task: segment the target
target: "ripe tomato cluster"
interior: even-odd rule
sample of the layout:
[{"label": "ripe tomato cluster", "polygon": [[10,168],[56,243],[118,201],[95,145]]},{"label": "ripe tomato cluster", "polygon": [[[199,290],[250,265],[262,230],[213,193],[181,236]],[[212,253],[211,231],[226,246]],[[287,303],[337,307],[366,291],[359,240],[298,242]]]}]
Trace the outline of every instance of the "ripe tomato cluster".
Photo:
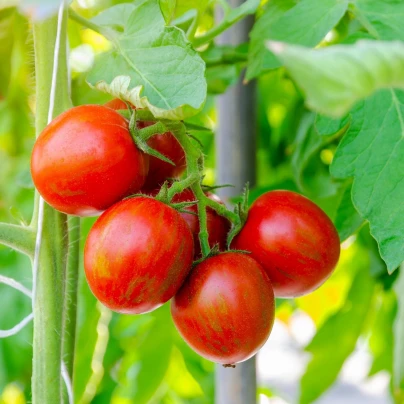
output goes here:
[{"label": "ripe tomato cluster", "polygon": [[[172,165],[139,150],[131,134],[128,121],[114,110],[127,108],[125,103],[115,100],[105,106],[89,105],[72,108],[53,120],[37,139],[32,154],[31,169],[34,182],[42,197],[57,210],[79,216],[101,215],[89,232],[84,251],[84,265],[88,284],[98,300],[111,309],[120,313],[139,314],[154,310],[171,299],[171,311],[175,326],[186,342],[203,357],[228,366],[243,361],[256,354],[270,335],[275,315],[274,297],[294,297],[308,293],[319,287],[331,274],[337,263],[340,251],[338,235],[331,221],[321,209],[305,197],[289,191],[274,191],[263,194],[251,206],[247,218],[227,249],[227,239],[233,223],[210,207],[206,209],[208,242],[213,251],[206,257],[202,257],[199,235],[200,227],[196,197],[189,187],[173,196],[172,205],[156,199],[156,189],[169,179],[179,177],[186,168],[184,151],[173,133],[156,134],[148,140],[149,146],[173,161]],[[206,192],[207,197],[220,204],[218,197]],[[143,122],[138,125],[146,128],[154,122]],[[181,211],[174,209],[179,203],[184,207]]]}]

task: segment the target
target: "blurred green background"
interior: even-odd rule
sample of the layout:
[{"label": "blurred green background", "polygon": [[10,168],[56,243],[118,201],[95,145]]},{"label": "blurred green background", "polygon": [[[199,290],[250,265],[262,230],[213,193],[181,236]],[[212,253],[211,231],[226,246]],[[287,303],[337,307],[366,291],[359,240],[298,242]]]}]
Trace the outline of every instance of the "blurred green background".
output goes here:
[{"label": "blurred green background", "polygon": [[[303,403],[312,402],[337,381],[337,385],[320,400],[325,403],[337,403],[334,397],[344,397],[346,403],[387,403],[392,369],[393,326],[397,305],[392,283],[399,273],[389,277],[367,226],[358,218],[351,225],[361,228],[343,242],[341,260],[331,279],[320,289],[308,296],[293,301],[277,301],[277,320],[273,335],[258,358],[260,403],[295,403],[299,394]],[[126,316],[114,314],[100,305],[91,294],[81,271],[79,291],[78,332],[74,383],[77,403],[179,403],[201,404],[214,402],[214,365],[198,356],[183,342],[174,328],[166,305],[155,312],[139,316]],[[313,129],[315,115],[304,108],[302,96],[282,68],[261,76],[257,83],[258,137],[257,153],[258,171],[258,184],[251,192],[251,201],[267,190],[280,188],[298,191],[313,199],[335,220],[335,206],[344,190],[350,190],[350,183],[335,180],[330,177],[328,168],[339,139],[319,138]],[[33,112],[35,108],[33,45],[30,22],[12,7],[0,11],[0,221],[29,223],[32,212],[34,191],[29,169],[30,154],[34,141]],[[20,404],[29,402],[32,361],[32,323],[15,336],[0,340],[0,404]],[[98,34],[69,21],[70,60],[73,105],[107,102],[108,96],[90,89],[84,78],[95,56],[109,47],[108,42]],[[210,95],[203,111],[195,119],[215,129],[216,121],[215,96],[236,81],[242,65],[227,68],[209,67],[207,74]],[[8,329],[31,312],[31,301],[6,285],[0,285],[0,329]],[[31,287],[31,266],[27,258],[0,245],[0,273],[17,279],[27,287]],[[215,184],[215,155],[213,134],[200,133],[207,157],[206,183]],[[91,10],[74,3],[77,10],[88,18],[118,1],[106,0],[93,3]],[[210,26],[213,20],[211,11],[201,20],[200,31]],[[84,219],[81,237],[82,243],[94,219]],[[208,51],[204,57],[209,60]]]}]

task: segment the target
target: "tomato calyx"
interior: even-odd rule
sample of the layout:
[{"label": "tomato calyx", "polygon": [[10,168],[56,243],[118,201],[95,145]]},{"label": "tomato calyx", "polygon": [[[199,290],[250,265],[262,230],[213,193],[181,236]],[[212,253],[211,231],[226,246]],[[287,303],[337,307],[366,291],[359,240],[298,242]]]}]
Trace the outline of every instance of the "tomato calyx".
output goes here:
[{"label": "tomato calyx", "polygon": [[247,255],[252,254],[248,251],[239,249],[228,249],[224,251],[221,251],[218,244],[215,244],[211,249],[209,253],[206,257],[202,257],[197,260],[193,261],[192,268],[196,266],[209,258],[219,255],[230,253],[238,253]]},{"label": "tomato calyx", "polygon": [[204,257],[199,258],[199,259],[194,261],[192,265],[192,268],[196,267],[198,265],[207,259],[218,255],[224,253],[228,252],[229,251],[222,252],[224,251],[220,251],[219,247],[216,243],[210,250],[208,254]]},{"label": "tomato calyx", "polygon": [[248,205],[249,195],[249,185],[250,184],[246,183],[241,200],[236,205],[234,211],[237,217],[237,221],[235,222],[233,227],[230,231],[228,235],[227,241],[227,245],[230,246],[233,239],[241,230],[247,220],[249,207]]},{"label": "tomato calyx", "polygon": [[149,146],[147,142],[152,136],[165,133],[169,131],[165,124],[160,121],[158,121],[152,125],[146,127],[141,129],[138,128],[136,119],[137,113],[136,109],[131,108],[130,104],[126,104],[130,113],[129,126],[129,130],[132,137],[137,147],[141,150],[146,154],[150,155],[159,159],[173,166],[175,166],[174,162],[156,150]]},{"label": "tomato calyx", "polygon": [[131,199],[140,197],[158,200],[159,201],[172,208],[180,213],[184,213],[193,215],[198,216],[198,215],[185,209],[187,208],[195,205],[199,202],[197,201],[183,202],[173,203],[169,202],[163,198],[154,197],[153,195],[144,194],[140,193],[136,193],[123,198],[123,200]]}]

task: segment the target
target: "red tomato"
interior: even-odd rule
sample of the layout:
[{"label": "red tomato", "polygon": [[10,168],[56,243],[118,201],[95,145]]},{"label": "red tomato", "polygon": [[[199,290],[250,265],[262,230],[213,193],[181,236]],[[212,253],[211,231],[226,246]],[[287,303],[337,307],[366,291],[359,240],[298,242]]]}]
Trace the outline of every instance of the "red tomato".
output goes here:
[{"label": "red tomato", "polygon": [[[168,132],[163,134],[154,136],[147,141],[148,145],[172,161],[176,165],[174,166],[150,155],[149,172],[142,190],[144,192],[149,192],[161,185],[169,178],[178,178],[184,173],[186,166],[186,161],[184,152],[180,144],[171,132]],[[126,109],[127,107],[125,103],[118,99],[113,99],[104,105],[114,109]],[[140,129],[154,124],[154,122],[143,122],[138,124]]]},{"label": "red tomato", "polygon": [[102,214],[91,229],[85,245],[84,258],[85,271],[88,283],[93,293],[100,302],[114,311],[131,314],[145,313],[157,308],[170,299],[178,290],[184,281],[191,267],[193,259],[193,242],[192,235],[185,221],[176,210],[154,199],[147,197],[135,197],[119,202]]},{"label": "red tomato", "polygon": [[269,337],[274,322],[274,296],[272,286],[263,268],[252,258],[244,254],[233,252],[227,252],[207,259],[195,267],[177,294],[172,301],[171,310],[174,322],[177,329],[186,342],[200,355],[214,362],[225,364],[232,364],[244,361],[256,354]]},{"label": "red tomato", "polygon": [[[210,248],[217,244],[220,250],[224,251],[226,248],[227,235],[231,227],[231,223],[225,218],[216,213],[213,209],[207,207],[207,228],[209,236],[209,242]],[[194,237],[195,258],[199,258],[201,255],[201,249],[199,241],[199,230],[200,230],[198,217],[193,214],[181,213],[181,214],[188,224]],[[173,197],[173,202],[188,202],[195,201],[196,199],[193,193],[190,189],[187,189]],[[211,199],[223,204],[219,197],[211,193],[207,193],[207,196]],[[198,210],[196,205],[184,209],[196,214]]]},{"label": "red tomato", "polygon": [[129,132],[127,121],[116,112],[103,106],[93,105],[85,105],[70,109],[56,118],[45,128],[36,141],[32,152],[31,167],[32,177],[35,185],[46,202],[56,209],[65,213],[80,216],[88,216],[97,215],[124,197],[137,192],[143,186],[148,170],[148,156],[138,150]]},{"label": "red tomato", "polygon": [[319,287],[330,275],[338,262],[340,251],[340,241],[336,230],[333,224],[326,214],[315,204],[303,196],[293,192],[280,190],[265,193],[254,202],[249,211],[247,220],[244,226],[232,243],[232,248],[250,251],[252,257],[258,261],[266,271],[272,282],[276,297],[295,297],[309,293]]}]

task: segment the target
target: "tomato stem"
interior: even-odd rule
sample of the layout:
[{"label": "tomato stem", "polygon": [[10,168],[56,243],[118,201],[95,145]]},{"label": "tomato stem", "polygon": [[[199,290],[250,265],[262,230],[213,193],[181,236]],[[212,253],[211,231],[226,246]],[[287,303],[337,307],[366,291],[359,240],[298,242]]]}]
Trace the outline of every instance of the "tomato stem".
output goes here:
[{"label": "tomato stem", "polygon": [[32,258],[34,253],[35,237],[35,233],[30,227],[26,227],[5,223],[0,223],[0,243],[25,254]]},{"label": "tomato stem", "polygon": [[116,36],[116,32],[113,30],[109,28],[100,26],[89,20],[81,16],[72,9],[70,7],[68,11],[69,17],[70,19],[102,35],[106,38],[113,42],[115,42]]},{"label": "tomato stem", "polygon": [[180,121],[160,120],[154,124],[142,129],[137,128],[137,121],[155,121],[155,119],[148,110],[141,110],[127,111],[123,110],[119,112],[130,120],[129,127],[130,132],[137,146],[146,153],[153,155],[165,161],[169,160],[168,159],[148,146],[147,142],[152,136],[159,135],[170,132],[174,135],[184,151],[187,167],[187,174],[186,178],[180,181],[175,181],[167,190],[167,185],[163,186],[157,196],[157,198],[167,203],[171,202],[174,196],[188,188],[192,190],[197,201],[198,213],[200,229],[199,238],[203,257],[209,256],[210,248],[208,240],[209,237],[207,229],[207,217],[206,208],[211,208],[234,224],[235,227],[239,227],[241,220],[239,214],[230,211],[223,205],[207,197],[203,189],[202,184],[204,165],[203,153],[199,144],[187,134],[186,127],[184,123]]},{"label": "tomato stem", "polygon": [[200,177],[199,173],[194,173],[189,175],[183,180],[174,182],[170,187],[168,191],[168,200],[171,201],[174,196],[179,193],[192,186],[195,182],[200,181]]}]

